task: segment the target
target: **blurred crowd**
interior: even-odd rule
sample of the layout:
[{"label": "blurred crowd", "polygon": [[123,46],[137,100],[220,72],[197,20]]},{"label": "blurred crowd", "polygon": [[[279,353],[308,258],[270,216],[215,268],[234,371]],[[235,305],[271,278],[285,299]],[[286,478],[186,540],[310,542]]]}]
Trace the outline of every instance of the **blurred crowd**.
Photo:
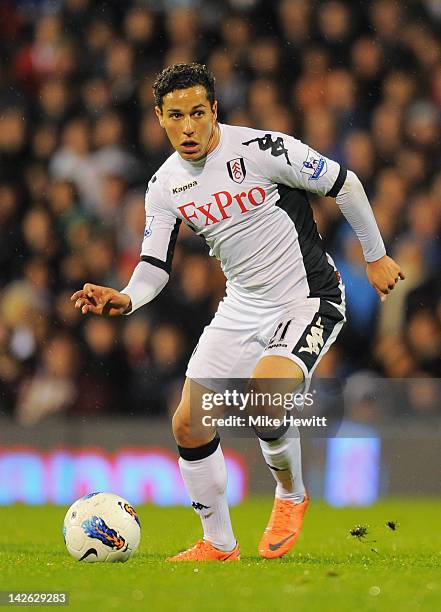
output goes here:
[{"label": "blurred crowd", "polygon": [[311,198],[319,230],[346,283],[349,320],[341,337],[319,366],[321,376],[420,378],[441,376],[441,249],[439,236],[441,215],[441,8],[436,0],[397,1],[277,0],[2,0],[0,4],[0,413],[13,414],[21,423],[33,423],[50,414],[163,414],[175,408],[188,359],[204,326],[209,323],[224,292],[224,277],[201,240],[182,225],[169,284],[154,302],[131,316],[114,319],[82,317],[70,301],[70,295],[87,281],[122,289],[138,260],[144,225],[144,191],[149,178],[172,151],[154,115],[152,85],[156,72],[174,62],[202,61],[215,73],[221,121],[289,133],[355,171],[365,186],[390,255],[397,259],[407,275],[382,306],[367,281],[360,245],[331,198]]}]

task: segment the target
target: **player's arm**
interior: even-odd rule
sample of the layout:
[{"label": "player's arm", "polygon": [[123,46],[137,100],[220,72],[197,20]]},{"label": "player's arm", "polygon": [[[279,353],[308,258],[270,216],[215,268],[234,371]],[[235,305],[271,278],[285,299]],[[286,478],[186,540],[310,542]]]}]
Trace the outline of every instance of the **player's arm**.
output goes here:
[{"label": "player's arm", "polygon": [[283,134],[266,134],[266,140],[259,138],[250,140],[246,145],[255,143],[262,152],[259,156],[265,155],[265,168],[273,181],[312,192],[322,196],[334,197],[341,211],[354,230],[361,243],[367,267],[367,277],[383,302],[400,278],[404,280],[404,274],[398,264],[388,256],[371,207],[363,187],[355,173],[342,167],[336,162],[318,153],[297,139]]},{"label": "player's arm", "polygon": [[161,203],[161,191],[153,178],[146,192],[146,224],[141,251],[141,260],[135,268],[127,286],[120,291],[107,287],[86,283],[83,288],[72,295],[71,300],[75,302],[75,307],[81,310],[83,314],[91,313],[99,315],[115,316],[125,314],[129,314],[151,301],[159,294],[168,282],[180,222],[167,207]]},{"label": "player's arm", "polygon": [[400,279],[404,281],[405,275],[397,262],[387,255],[373,212],[362,184],[354,172],[348,170],[345,181],[335,197],[341,211],[354,230],[361,243],[366,264],[366,271],[368,279],[377,292],[382,302]]}]

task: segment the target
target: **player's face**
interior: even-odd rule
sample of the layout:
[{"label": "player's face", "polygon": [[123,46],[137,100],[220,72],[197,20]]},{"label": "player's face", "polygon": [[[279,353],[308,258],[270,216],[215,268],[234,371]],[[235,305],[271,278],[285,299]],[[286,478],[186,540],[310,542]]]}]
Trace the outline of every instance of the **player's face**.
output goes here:
[{"label": "player's face", "polygon": [[197,160],[205,156],[213,150],[219,141],[219,129],[217,125],[217,102],[215,101],[213,106],[210,105],[205,87],[200,84],[189,88],[172,91],[164,96],[162,108],[156,106],[155,111],[161,125],[166,131],[168,137],[174,149],[186,160]]}]

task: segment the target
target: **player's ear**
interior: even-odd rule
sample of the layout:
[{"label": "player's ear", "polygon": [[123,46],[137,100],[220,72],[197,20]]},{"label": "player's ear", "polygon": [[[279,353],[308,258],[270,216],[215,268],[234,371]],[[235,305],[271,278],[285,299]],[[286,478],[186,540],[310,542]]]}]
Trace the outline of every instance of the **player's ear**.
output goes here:
[{"label": "player's ear", "polygon": [[164,128],[164,124],[163,117],[162,109],[158,106],[155,106],[155,113],[157,117],[161,127]]},{"label": "player's ear", "polygon": [[212,107],[212,110],[214,117],[215,122],[217,120],[217,116],[218,104],[217,100],[215,100]]}]

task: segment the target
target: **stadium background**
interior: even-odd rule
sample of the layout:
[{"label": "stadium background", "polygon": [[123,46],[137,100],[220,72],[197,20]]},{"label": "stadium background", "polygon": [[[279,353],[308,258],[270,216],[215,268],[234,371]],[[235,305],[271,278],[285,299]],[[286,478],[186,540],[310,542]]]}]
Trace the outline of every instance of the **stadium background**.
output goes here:
[{"label": "stadium background", "polygon": [[[349,324],[316,373],[322,376],[349,379],[352,416],[374,428],[380,420],[398,423],[405,404],[406,422],[417,438],[440,429],[439,380],[441,368],[441,249],[439,237],[441,206],[441,11],[436,1],[397,2],[393,0],[365,2],[282,0],[183,0],[128,2],[89,0],[3,0],[0,5],[0,441],[0,479],[4,502],[33,499],[29,492],[7,497],[16,473],[26,473],[31,483],[40,458],[48,475],[52,468],[38,453],[56,445],[100,445],[110,450],[134,444],[173,446],[166,417],[176,407],[186,363],[204,325],[208,324],[224,291],[224,277],[199,238],[181,227],[170,284],[154,302],[132,316],[118,320],[83,317],[71,306],[70,295],[86,281],[123,288],[138,260],[144,224],[144,192],[147,181],[171,151],[155,117],[151,87],[156,72],[173,62],[202,61],[216,74],[221,121],[290,133],[355,171],[364,184],[390,255],[399,261],[407,275],[382,306],[366,280],[361,248],[332,199],[312,198],[317,224],[347,286]],[[383,402],[374,393],[376,381],[381,378],[414,381],[398,402]],[[415,445],[414,471],[440,458],[430,436]],[[364,450],[378,481],[381,463],[375,443]],[[24,460],[16,445],[27,444],[27,452],[38,454],[36,462]],[[395,458],[409,451],[409,436],[401,431],[402,445]],[[79,472],[77,493],[89,485]],[[412,493],[422,483],[414,472]],[[111,436],[114,429],[125,432],[125,439]],[[421,446],[432,451],[423,457]]]}]

